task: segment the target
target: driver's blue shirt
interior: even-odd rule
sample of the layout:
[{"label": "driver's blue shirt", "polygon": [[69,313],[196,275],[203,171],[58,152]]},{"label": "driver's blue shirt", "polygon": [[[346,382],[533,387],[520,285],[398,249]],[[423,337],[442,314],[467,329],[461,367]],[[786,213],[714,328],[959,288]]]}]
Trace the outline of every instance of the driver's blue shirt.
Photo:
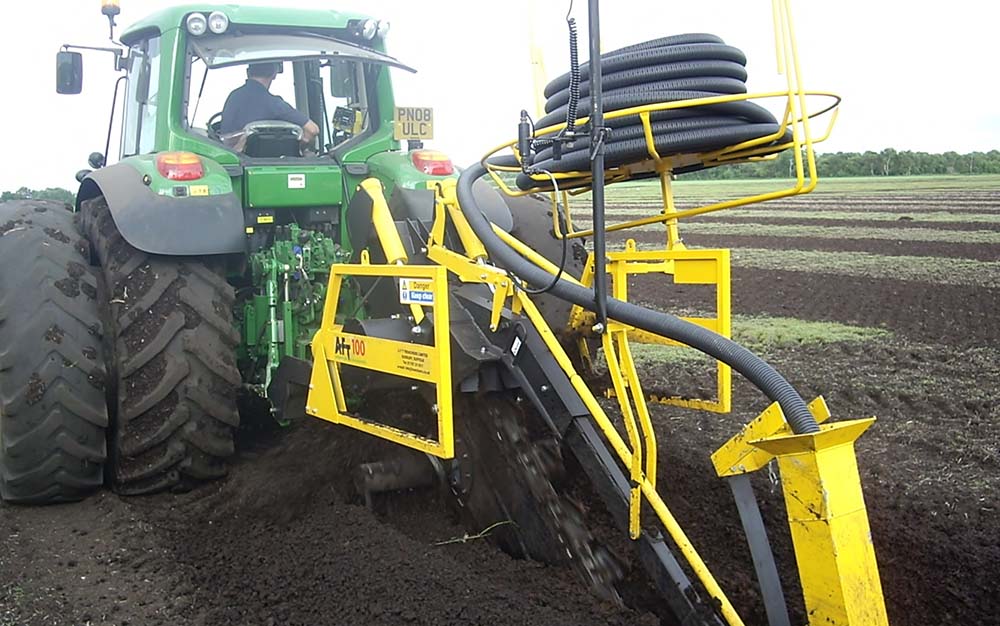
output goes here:
[{"label": "driver's blue shirt", "polygon": [[248,123],[263,120],[281,120],[304,126],[309,119],[307,115],[291,106],[279,96],[271,94],[264,85],[254,79],[247,79],[245,84],[231,92],[224,104],[220,133],[225,134],[242,130]]}]

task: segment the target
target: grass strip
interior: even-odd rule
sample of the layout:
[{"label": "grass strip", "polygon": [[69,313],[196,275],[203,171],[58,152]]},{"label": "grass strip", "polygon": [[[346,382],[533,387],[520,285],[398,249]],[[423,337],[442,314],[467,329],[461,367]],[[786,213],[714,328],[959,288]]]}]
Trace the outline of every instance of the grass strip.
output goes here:
[{"label": "grass strip", "polygon": [[[732,236],[756,236],[802,238],[814,238],[836,240],[872,240],[932,242],[993,245],[1000,244],[1000,231],[967,231],[925,228],[905,228],[850,226],[826,226],[770,224],[760,225],[756,228],[751,224],[722,222],[691,222],[681,224],[681,234]],[[625,231],[629,232],[663,232],[663,225],[649,225]],[[578,229],[590,228],[590,222],[575,224]]]},{"label": "grass strip", "polygon": [[[887,337],[890,333],[886,330],[829,322],[800,320],[795,318],[756,316],[734,316],[732,324],[734,340],[759,353],[771,353],[778,350],[794,347],[827,345],[836,343],[863,342]],[[659,368],[671,366],[688,366],[699,363],[707,363],[712,359],[697,351],[686,347],[668,346],[631,342],[630,347],[637,365],[641,368]],[[599,352],[596,366],[602,369],[606,367],[603,358],[603,352]]]},{"label": "grass strip", "polygon": [[748,248],[732,250],[732,264],[737,267],[804,272],[825,273],[853,276],[879,278],[995,288],[1000,287],[1000,262],[955,258],[911,256],[890,256],[859,252],[846,252],[760,249]]}]

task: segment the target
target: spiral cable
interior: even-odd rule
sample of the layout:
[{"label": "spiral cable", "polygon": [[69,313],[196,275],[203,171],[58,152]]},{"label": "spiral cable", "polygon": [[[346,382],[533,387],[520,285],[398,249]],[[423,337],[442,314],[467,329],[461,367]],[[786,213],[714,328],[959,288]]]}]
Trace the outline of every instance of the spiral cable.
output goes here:
[{"label": "spiral cable", "polygon": [[575,128],[580,92],[581,73],[579,61],[578,34],[575,18],[567,17],[567,22],[569,33],[570,61],[570,79],[568,89],[568,97],[566,117],[566,126],[564,134],[571,136],[575,133]]}]

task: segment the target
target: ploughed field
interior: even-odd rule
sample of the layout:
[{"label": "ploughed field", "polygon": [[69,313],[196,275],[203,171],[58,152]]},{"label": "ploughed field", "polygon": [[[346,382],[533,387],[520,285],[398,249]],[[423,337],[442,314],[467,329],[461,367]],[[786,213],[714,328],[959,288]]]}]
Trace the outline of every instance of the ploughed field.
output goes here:
[{"label": "ploughed field", "polygon": [[[891,624],[997,624],[1000,606],[996,583],[1000,570],[1000,343],[1000,176],[823,180],[811,195],[684,221],[681,232],[689,247],[732,247],[734,337],[768,358],[808,399],[823,394],[836,419],[880,418],[858,443],[858,460]],[[356,456],[357,440],[334,427],[309,420],[286,430],[257,426],[242,432],[239,456],[227,480],[186,493],[125,500],[106,492],[75,505],[40,508],[0,507],[0,626],[57,624],[656,624],[655,607],[639,574],[627,577],[622,590],[634,608],[620,610],[588,596],[570,571],[509,558],[482,539],[469,539],[437,492],[416,492],[385,499],[374,514],[347,495],[343,465]],[[652,405],[660,449],[659,489],[748,624],[765,624],[751,565],[729,489],[713,473],[708,455],[768,404],[761,394],[735,375],[733,414],[723,415]],[[636,346],[646,389],[693,395],[710,395],[712,364],[688,349]],[[754,478],[796,623],[804,623],[777,476],[765,472]],[[640,303],[683,315],[709,311],[714,300],[707,288],[671,285],[668,277],[637,278],[630,291]],[[615,221],[656,212],[656,186],[628,185],[609,190],[609,219]],[[680,181],[676,186],[679,206],[692,206],[774,183]],[[608,237],[614,247],[633,237],[642,249],[662,240],[662,230],[650,228]],[[607,529],[603,511],[591,500],[590,516],[601,535]],[[613,538],[611,544],[628,566],[633,561],[626,542]],[[585,227],[586,196],[573,209]]]}]

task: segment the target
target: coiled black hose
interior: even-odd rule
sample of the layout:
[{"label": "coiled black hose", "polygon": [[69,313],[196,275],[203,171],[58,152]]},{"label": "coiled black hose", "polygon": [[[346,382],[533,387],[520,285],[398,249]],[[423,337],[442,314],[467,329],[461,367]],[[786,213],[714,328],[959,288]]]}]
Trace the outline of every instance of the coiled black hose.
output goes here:
[{"label": "coiled black hose", "polygon": [[[763,360],[744,347],[722,336],[672,315],[648,309],[610,297],[607,301],[607,313],[616,320],[683,343],[728,364],[762,390],[771,400],[779,403],[793,431],[798,434],[819,432],[818,425],[801,397],[787,381]],[[486,168],[479,162],[462,171],[457,187],[457,194],[460,206],[470,226],[483,243],[493,261],[527,282],[538,285],[549,283],[553,279],[550,274],[522,257],[499,238],[493,231],[488,220],[479,209],[472,184],[486,173]],[[563,279],[553,285],[550,292],[558,297],[592,311],[596,308],[594,291]]]},{"label": "coiled black hose", "polygon": [[[604,112],[612,112],[642,105],[746,93],[746,57],[739,49],[726,45],[718,36],[696,33],[662,38],[626,47],[601,55]],[[653,127],[654,142],[659,155],[665,157],[679,154],[708,152],[746,141],[777,134],[781,126],[770,112],[752,102],[738,101],[727,103],[661,111],[651,113],[651,121],[661,122],[686,118],[688,123],[658,124]],[[584,64],[551,82],[545,89],[547,114],[535,123],[535,127],[542,128],[577,119],[578,111],[590,111],[590,64]],[[638,115],[606,119],[605,125],[612,130],[605,140],[605,165],[612,168],[648,160],[649,154],[642,132],[642,121]],[[556,172],[589,170],[590,142],[583,140],[561,145],[559,151],[548,150],[553,134],[542,134],[537,137],[538,152],[531,163],[535,169]],[[524,190],[548,190],[550,182],[521,173],[516,184]],[[562,181],[559,188],[572,188],[587,184],[587,179]],[[772,144],[775,151],[790,140],[790,130]],[[700,163],[674,171],[680,173],[704,168]]]},{"label": "coiled black hose", "polygon": [[569,33],[570,57],[570,82],[568,87],[566,120],[567,122],[565,133],[571,135],[575,132],[575,124],[577,117],[577,112],[579,93],[578,89],[581,78],[578,47],[578,36],[576,22],[574,18],[568,17],[567,22]]}]

